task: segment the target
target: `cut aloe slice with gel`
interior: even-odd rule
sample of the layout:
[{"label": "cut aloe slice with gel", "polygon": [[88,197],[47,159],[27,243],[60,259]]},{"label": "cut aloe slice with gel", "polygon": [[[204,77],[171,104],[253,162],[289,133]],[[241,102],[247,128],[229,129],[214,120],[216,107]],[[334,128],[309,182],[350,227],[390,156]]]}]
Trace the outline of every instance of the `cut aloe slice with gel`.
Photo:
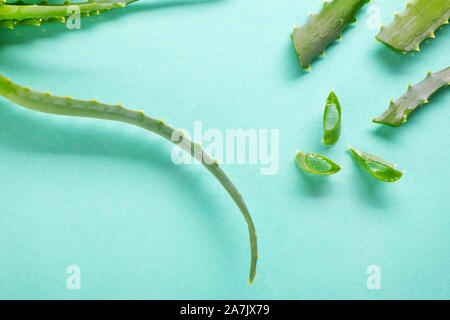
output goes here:
[{"label": "cut aloe slice with gel", "polygon": [[351,152],[353,157],[360,167],[364,169],[374,177],[381,181],[388,182],[396,182],[402,177],[404,172],[399,171],[394,168],[396,165],[387,162],[383,159],[377,156],[364,152],[356,150],[349,146]]},{"label": "cut aloe slice with gel", "polygon": [[304,171],[312,174],[321,175],[329,175],[334,174],[340,171],[341,167],[329,159],[323,156],[317,154],[311,153],[303,153],[297,150],[296,162],[298,167]]},{"label": "cut aloe slice with gel", "polygon": [[340,135],[341,127],[341,107],[338,99],[332,90],[326,100],[326,104],[324,112],[323,123],[323,132],[324,132],[322,141],[328,146],[332,145],[336,143]]}]

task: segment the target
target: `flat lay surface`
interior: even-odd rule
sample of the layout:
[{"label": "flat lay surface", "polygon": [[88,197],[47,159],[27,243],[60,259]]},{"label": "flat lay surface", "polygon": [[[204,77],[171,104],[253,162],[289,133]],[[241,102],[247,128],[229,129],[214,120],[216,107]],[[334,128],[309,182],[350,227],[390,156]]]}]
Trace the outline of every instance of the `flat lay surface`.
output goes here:
[{"label": "flat lay surface", "polygon": [[[247,227],[236,206],[222,187],[200,164],[174,164],[172,156],[174,145],[144,130],[116,122],[40,114],[0,98],[0,299],[412,299],[450,299],[450,242],[448,134],[450,90],[441,90],[409,117],[407,123],[397,129],[370,122],[388,108],[390,99],[398,99],[409,86],[424,80],[428,70],[436,72],[449,66],[450,26],[436,32],[436,39],[425,40],[420,51],[404,56],[376,42],[378,12],[381,23],[388,25],[393,19],[393,13],[405,10],[404,0],[374,0],[359,11],[358,22],[345,29],[342,41],[336,41],[311,65],[312,71],[302,71],[290,38],[292,26],[305,24],[309,12],[319,12],[322,0],[179,0],[141,1],[124,8],[81,19],[80,30],[69,30],[63,23],[0,30],[1,74],[19,84],[44,92],[123,105],[146,113],[193,134],[201,124],[203,132],[220,132],[225,136],[228,129],[267,131],[269,140],[277,129],[280,143],[269,145],[273,170],[263,176],[260,170],[269,167],[258,158],[256,162],[222,164],[248,205],[258,234],[259,258],[254,285],[248,285],[250,255]],[[347,145],[378,156],[406,171],[400,181],[388,184],[375,179],[355,164]],[[336,144],[328,147],[322,143],[324,102],[332,89],[342,106],[342,132]],[[323,155],[344,168],[332,176],[313,175],[300,171],[295,162],[297,151]],[[69,290],[66,284],[69,266],[78,266],[81,273],[81,290]],[[381,272],[381,289],[371,290],[366,284],[372,265]]]}]

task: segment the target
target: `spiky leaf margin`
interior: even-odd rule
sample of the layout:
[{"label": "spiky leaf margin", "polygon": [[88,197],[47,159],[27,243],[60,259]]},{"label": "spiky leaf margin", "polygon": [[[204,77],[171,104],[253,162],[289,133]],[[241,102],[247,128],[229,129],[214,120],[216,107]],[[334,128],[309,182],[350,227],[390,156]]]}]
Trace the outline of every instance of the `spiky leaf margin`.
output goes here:
[{"label": "spiky leaf margin", "polygon": [[392,49],[403,54],[406,54],[413,50],[420,51],[420,44],[427,38],[435,38],[434,32],[443,24],[447,24],[450,16],[450,0],[417,0],[406,3],[406,8],[401,14],[394,13],[395,17],[393,22],[387,26],[382,26],[380,31],[376,37],[377,40]]},{"label": "spiky leaf margin", "polygon": [[429,72],[424,80],[416,85],[409,84],[407,92],[396,101],[390,101],[389,107],[380,117],[372,119],[373,122],[387,125],[395,127],[399,126],[406,122],[408,115],[418,108],[420,105],[428,103],[431,95],[441,88],[448,86],[450,83],[450,67],[436,73]]},{"label": "spiky leaf margin", "polygon": [[311,62],[320,54],[325,55],[325,48],[333,41],[341,38],[343,30],[351,23],[357,21],[356,14],[370,0],[334,0],[331,3],[324,1],[323,8],[319,14],[311,14],[306,24],[301,27],[294,27],[291,36],[301,67],[305,69],[310,69]]},{"label": "spiky leaf margin", "polygon": [[12,3],[5,3],[0,6],[0,28],[7,28],[12,29],[18,26],[29,25],[39,26],[42,24],[58,22],[65,23],[68,17],[72,14],[68,9],[72,6],[77,6],[80,11],[80,16],[84,17],[92,15],[97,15],[103,12],[118,8],[126,7],[126,5],[138,1],[136,0],[119,0],[121,1],[111,0],[106,1],[104,0],[92,0],[84,2],[79,2],[71,3],[70,1],[66,1],[62,4],[50,4],[46,1],[43,1],[37,4],[31,4],[23,1],[19,1]]},{"label": "spiky leaf margin", "polygon": [[199,144],[195,144],[186,137],[181,130],[176,130],[169,126],[162,120],[158,120],[145,115],[143,111],[136,111],[125,108],[120,104],[116,105],[109,105],[93,100],[89,101],[73,99],[70,97],[60,97],[54,96],[49,93],[42,93],[33,91],[27,87],[22,87],[14,83],[10,80],[0,76],[0,95],[17,104],[29,109],[41,112],[59,115],[93,118],[117,121],[140,127],[156,134],[170,141],[180,147],[187,152],[204,166],[222,185],[239,208],[247,224],[249,234],[251,254],[251,258],[249,282],[252,283],[256,275],[256,266],[258,257],[257,250],[257,236],[251,216],[242,196],[226,174],[222,170],[219,166],[218,161],[212,159],[209,155],[204,152]]}]

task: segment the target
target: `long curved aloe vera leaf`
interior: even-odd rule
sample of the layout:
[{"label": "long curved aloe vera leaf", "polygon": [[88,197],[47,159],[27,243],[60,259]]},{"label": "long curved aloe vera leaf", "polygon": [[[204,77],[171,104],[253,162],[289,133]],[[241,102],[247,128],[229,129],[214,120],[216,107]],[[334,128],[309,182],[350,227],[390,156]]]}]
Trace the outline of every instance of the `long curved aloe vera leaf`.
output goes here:
[{"label": "long curved aloe vera leaf", "polygon": [[395,13],[395,19],[389,26],[382,26],[380,31],[376,38],[377,40],[398,52],[405,54],[413,50],[420,51],[420,43],[428,37],[435,38],[434,32],[443,24],[447,24],[450,16],[450,0],[416,0],[412,2],[407,2],[406,10],[399,14]]},{"label": "long curved aloe vera leaf", "polygon": [[158,120],[145,115],[143,111],[135,111],[125,108],[121,104],[115,105],[110,105],[101,103],[94,100],[90,101],[78,100],[67,97],[58,97],[45,93],[41,93],[33,91],[26,87],[21,87],[0,75],[0,95],[13,102],[26,108],[41,112],[59,115],[94,118],[117,121],[137,126],[154,133],[170,141],[179,146],[202,164],[222,185],[239,208],[248,226],[251,252],[251,261],[249,282],[252,283],[256,274],[256,265],[258,257],[257,252],[257,237],[252,219],[247,207],[240,193],[220,167],[218,162],[214,160],[201,149],[200,145],[192,142],[180,130],[176,130],[165,124],[163,120]]},{"label": "long curved aloe vera leaf", "polygon": [[68,17],[73,13],[68,10],[72,6],[77,6],[81,17],[92,15],[97,15],[103,12],[118,8],[124,7],[128,4],[138,0],[96,0],[89,0],[91,1],[72,3],[68,0],[62,4],[50,4],[46,1],[43,1],[38,4],[30,4],[23,1],[20,1],[12,3],[5,3],[0,6],[0,28],[8,28],[12,29],[17,26],[26,25],[33,25],[38,26],[45,23],[60,22],[65,22]]},{"label": "long curved aloe vera leaf", "polygon": [[372,154],[356,150],[349,146],[352,155],[357,164],[364,169],[371,175],[381,181],[386,182],[395,182],[399,180],[403,176],[404,172],[399,171],[395,169],[395,164],[388,163],[388,162],[381,158]]},{"label": "long curved aloe vera leaf", "polygon": [[424,80],[416,85],[408,85],[408,89],[406,93],[396,101],[390,101],[390,105],[388,108],[380,117],[372,119],[373,122],[387,125],[395,127],[399,126],[406,122],[408,115],[418,108],[421,105],[429,102],[429,99],[432,94],[441,88],[448,86],[450,83],[450,67],[449,67],[439,72],[435,73],[429,72]]},{"label": "long curved aloe vera leaf", "polygon": [[311,62],[320,54],[325,54],[325,48],[333,41],[340,38],[344,29],[349,24],[357,21],[356,14],[370,0],[334,0],[331,3],[324,1],[323,7],[320,13],[316,14],[311,14],[306,24],[301,27],[294,27],[291,36],[301,67],[305,69],[310,69]]}]

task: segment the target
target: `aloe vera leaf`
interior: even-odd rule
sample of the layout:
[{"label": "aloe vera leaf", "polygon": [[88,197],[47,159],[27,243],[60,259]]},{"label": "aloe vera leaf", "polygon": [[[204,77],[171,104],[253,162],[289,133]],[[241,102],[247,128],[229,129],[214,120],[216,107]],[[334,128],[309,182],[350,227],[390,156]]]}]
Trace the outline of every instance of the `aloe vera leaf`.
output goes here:
[{"label": "aloe vera leaf", "polygon": [[448,86],[450,83],[450,67],[436,73],[432,73],[429,71],[425,79],[421,82],[415,85],[408,85],[408,89],[406,93],[396,101],[390,101],[390,105],[388,108],[380,117],[372,119],[373,122],[396,127],[401,125],[407,121],[408,115],[418,108],[420,105],[428,103],[430,98],[433,94],[435,92],[441,88]]},{"label": "aloe vera leaf", "polygon": [[340,38],[344,29],[349,24],[357,21],[356,14],[370,0],[334,0],[331,3],[324,1],[323,7],[320,13],[316,14],[311,14],[306,24],[301,27],[294,27],[291,36],[301,67],[305,69],[309,69],[312,62],[318,55],[325,54],[326,47],[333,41]]},{"label": "aloe vera leaf", "polygon": [[[41,112],[60,115],[93,118],[117,121],[137,126],[154,133],[168,140],[181,147],[204,166],[222,185],[239,208],[248,226],[251,252],[251,261],[249,283],[252,284],[256,274],[256,265],[258,257],[257,252],[257,237],[254,225],[250,214],[242,196],[225,173],[221,169],[218,162],[214,160],[201,149],[200,145],[192,142],[179,130],[178,131],[165,124],[163,120],[158,120],[145,115],[143,111],[136,111],[125,108],[120,104],[116,105],[110,105],[97,102],[96,100],[88,101],[73,99],[69,97],[58,97],[45,93],[41,93],[33,91],[26,87],[22,87],[14,83],[0,75],[0,95],[17,104],[29,109]],[[179,138],[172,142],[174,136]]]},{"label": "aloe vera leaf", "polygon": [[80,10],[80,16],[83,17],[91,15],[95,15],[117,8],[125,7],[127,5],[138,0],[123,0],[119,1],[111,0],[106,1],[98,0],[89,0],[91,1],[72,3],[68,0],[62,4],[50,4],[45,1],[41,2],[38,4],[30,4],[22,1],[13,3],[6,3],[0,6],[0,27],[13,29],[14,27],[24,25],[34,25],[38,26],[45,23],[61,22],[65,22],[70,15],[68,12],[69,6],[77,6]]},{"label": "aloe vera leaf", "polygon": [[420,51],[420,45],[427,37],[435,38],[434,32],[443,24],[448,24],[448,20],[450,16],[450,0],[416,0],[412,2],[407,2],[406,10],[399,14],[395,13],[394,21],[389,26],[382,26],[380,31],[376,37],[377,40],[395,51],[405,54],[413,50]]},{"label": "aloe vera leaf", "polygon": [[302,153],[301,151],[297,151],[296,162],[298,167],[306,172],[318,175],[329,175],[334,174],[341,170],[341,167],[329,159],[323,156],[317,154],[311,153]]},{"label": "aloe vera leaf", "polygon": [[351,152],[353,157],[359,166],[361,167],[371,174],[371,175],[379,180],[386,182],[396,182],[402,177],[404,172],[399,171],[394,168],[396,165],[387,162],[383,159],[377,156],[364,152],[356,150],[349,146]]},{"label": "aloe vera leaf", "polygon": [[341,127],[341,107],[338,99],[332,90],[326,100],[326,104],[324,112],[323,123],[323,131],[324,133],[323,138],[323,142],[328,146],[336,143],[340,135]]}]

